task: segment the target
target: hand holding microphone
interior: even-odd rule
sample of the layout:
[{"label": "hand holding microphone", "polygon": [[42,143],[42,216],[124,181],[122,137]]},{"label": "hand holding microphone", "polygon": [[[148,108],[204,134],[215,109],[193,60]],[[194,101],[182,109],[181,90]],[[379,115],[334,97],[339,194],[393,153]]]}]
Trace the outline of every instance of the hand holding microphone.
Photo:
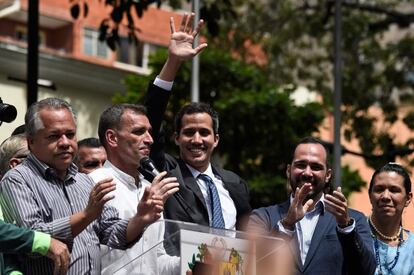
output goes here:
[{"label": "hand holding microphone", "polygon": [[171,196],[176,193],[179,189],[179,184],[176,177],[165,177],[167,174],[167,172],[159,172],[152,161],[149,157],[145,157],[140,160],[140,164],[141,168],[154,176],[150,190],[152,195],[161,197],[164,203]]},{"label": "hand holding microphone", "polygon": [[152,160],[148,157],[143,157],[140,161],[140,166],[141,168],[155,177],[159,175],[160,173],[155,166],[155,165]]}]

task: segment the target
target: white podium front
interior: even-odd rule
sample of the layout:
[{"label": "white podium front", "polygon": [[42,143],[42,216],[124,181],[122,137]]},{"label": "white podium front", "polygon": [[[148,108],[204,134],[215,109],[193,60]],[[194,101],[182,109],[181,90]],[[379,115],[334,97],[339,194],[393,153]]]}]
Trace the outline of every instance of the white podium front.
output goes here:
[{"label": "white podium front", "polygon": [[282,275],[290,275],[290,250],[283,239],[259,235],[254,235],[243,232],[212,228],[195,224],[169,220],[159,220],[147,228],[138,242],[128,250],[123,251],[104,247],[102,251],[102,261],[111,264],[103,268],[102,274],[126,275],[172,275],[185,274],[202,275],[206,274],[211,275],[265,275],[269,274]]}]

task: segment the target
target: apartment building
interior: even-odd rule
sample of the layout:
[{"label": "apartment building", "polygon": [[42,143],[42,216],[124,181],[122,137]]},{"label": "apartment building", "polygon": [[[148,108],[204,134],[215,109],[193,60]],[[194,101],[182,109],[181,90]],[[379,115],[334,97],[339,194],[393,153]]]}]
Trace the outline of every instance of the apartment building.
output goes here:
[{"label": "apartment building", "polygon": [[[104,5],[104,1],[88,1],[89,11],[86,17],[80,16],[78,20],[73,20],[70,14],[71,1],[67,0],[41,0],[39,4],[39,100],[48,97],[59,97],[68,100],[78,112],[78,138],[82,138],[97,135],[97,124],[101,111],[111,104],[111,98],[115,92],[123,92],[125,88],[122,82],[125,75],[130,74],[144,75],[149,73],[148,64],[148,56],[160,47],[167,47],[170,35],[169,18],[173,15],[179,23],[180,17],[178,12],[173,12],[167,8],[150,7],[141,18],[136,17],[135,24],[139,28],[138,37],[140,41],[138,45],[128,43],[126,28],[121,23],[120,32],[120,44],[115,52],[109,49],[105,43],[98,40],[98,30],[102,20],[109,16],[109,8]],[[0,140],[7,138],[15,127],[24,123],[24,115],[26,111],[27,99],[25,82],[26,76],[28,0],[0,0],[0,96],[4,102],[15,105],[18,111],[18,115],[15,121],[9,124],[4,123],[1,127]]]}]

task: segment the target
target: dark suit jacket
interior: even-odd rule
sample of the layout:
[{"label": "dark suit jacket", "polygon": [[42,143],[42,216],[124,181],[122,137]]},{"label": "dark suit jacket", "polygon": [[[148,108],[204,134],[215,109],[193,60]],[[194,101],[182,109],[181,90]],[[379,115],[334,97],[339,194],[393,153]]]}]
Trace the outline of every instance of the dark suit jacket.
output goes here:
[{"label": "dark suit jacket", "polygon": [[[291,247],[295,254],[295,269],[297,274],[307,274],[312,275],[317,274],[336,275],[334,274],[365,275],[374,274],[376,265],[373,249],[372,239],[366,217],[361,213],[355,210],[349,209],[349,213],[356,223],[355,230],[349,234],[340,233],[337,229],[337,225],[335,217],[327,211],[321,214],[314,232],[306,259],[303,265],[300,258],[298,241],[296,233],[291,241]],[[250,222],[255,226],[261,226],[268,231],[280,231],[277,225],[278,221],[285,217],[291,203],[288,201],[283,203],[254,210],[250,218]]]},{"label": "dark suit jacket", "polygon": [[[199,186],[189,170],[181,159],[177,159],[169,155],[164,152],[164,140],[160,130],[162,121],[171,92],[162,89],[150,83],[144,104],[147,108],[148,113],[147,115],[152,126],[153,130],[152,134],[154,143],[151,149],[151,157],[160,171],[168,171],[171,176],[177,177],[180,185],[178,194],[171,197],[166,201],[164,213],[165,218],[195,223],[208,226],[209,222],[208,214],[205,202]],[[251,209],[249,202],[249,192],[246,182],[233,172],[219,168],[213,165],[213,173],[221,177],[224,186],[228,191],[235,205],[237,212],[237,222],[236,227],[240,230],[240,222],[242,217],[250,213]]]}]

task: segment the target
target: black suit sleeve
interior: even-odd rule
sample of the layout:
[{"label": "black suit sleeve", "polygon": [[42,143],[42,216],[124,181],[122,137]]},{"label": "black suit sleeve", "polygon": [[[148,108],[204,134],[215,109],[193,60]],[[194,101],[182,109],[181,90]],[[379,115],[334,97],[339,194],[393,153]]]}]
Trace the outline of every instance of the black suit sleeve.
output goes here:
[{"label": "black suit sleeve", "polygon": [[163,89],[153,84],[152,80],[149,84],[147,91],[147,94],[144,100],[144,105],[147,109],[147,116],[152,127],[152,135],[154,142],[151,148],[150,158],[155,162],[155,164],[160,171],[168,170],[166,166],[165,149],[165,139],[164,134],[161,129],[161,126],[171,93],[172,92]]},{"label": "black suit sleeve", "polygon": [[351,213],[351,215],[355,220],[355,230],[348,234],[343,234],[338,231],[338,238],[340,242],[342,247],[345,260],[345,266],[348,270],[348,274],[356,274],[367,275],[375,273],[376,265],[373,249],[372,239],[370,233],[369,225],[365,216],[359,213]]}]

